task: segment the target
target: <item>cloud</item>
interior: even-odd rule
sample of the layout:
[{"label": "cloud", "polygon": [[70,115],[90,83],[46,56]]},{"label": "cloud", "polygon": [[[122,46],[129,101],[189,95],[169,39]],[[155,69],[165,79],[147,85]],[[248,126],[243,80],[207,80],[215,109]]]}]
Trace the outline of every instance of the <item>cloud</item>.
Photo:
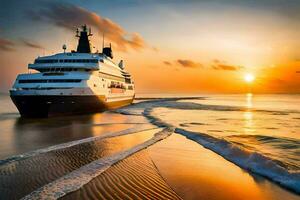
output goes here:
[{"label": "cloud", "polygon": [[11,41],[7,39],[1,38],[0,39],[0,51],[12,51],[16,50],[14,48],[14,43]]},{"label": "cloud", "polygon": [[201,63],[195,62],[191,60],[183,59],[176,59],[178,60],[170,61],[163,61],[163,65],[164,64],[168,66],[172,66],[174,65],[187,68],[199,68],[204,66]]},{"label": "cloud", "polygon": [[222,62],[218,59],[214,59],[213,62],[213,63],[217,63],[217,64]]},{"label": "cloud", "polygon": [[239,70],[244,67],[238,66],[229,65],[221,64],[216,64],[218,65],[213,65],[212,68],[216,70],[223,70],[234,71]]},{"label": "cloud", "polygon": [[183,67],[192,68],[202,67],[202,64],[200,63],[195,62],[191,60],[183,59],[178,59],[176,62]]},{"label": "cloud", "polygon": [[106,38],[112,42],[116,46],[118,50],[122,51],[126,51],[129,49],[140,50],[146,47],[144,39],[137,33],[129,33],[125,31],[122,27],[108,18],[104,18],[94,12],[92,12],[83,8],[72,4],[66,3],[50,2],[52,3],[45,3],[41,9],[37,10],[30,10],[28,13],[32,20],[36,20],[48,23],[56,24],[54,25],[65,28],[73,31],[79,26],[85,24],[96,28],[100,33],[104,33]]},{"label": "cloud", "polygon": [[300,73],[300,71],[296,71],[296,73]]},{"label": "cloud", "polygon": [[163,61],[164,64],[170,66],[172,65],[172,63],[168,61]]},{"label": "cloud", "polygon": [[217,70],[221,70],[234,71],[242,69],[243,67],[241,66],[229,65],[225,63],[227,62],[223,61],[222,61],[218,59],[214,59],[212,62],[214,63],[211,66],[212,69]]},{"label": "cloud", "polygon": [[159,48],[155,47],[152,47],[152,50],[156,52],[159,52]]},{"label": "cloud", "polygon": [[26,39],[21,39],[22,44],[28,47],[38,49],[45,49],[45,48],[38,44],[33,42]]}]

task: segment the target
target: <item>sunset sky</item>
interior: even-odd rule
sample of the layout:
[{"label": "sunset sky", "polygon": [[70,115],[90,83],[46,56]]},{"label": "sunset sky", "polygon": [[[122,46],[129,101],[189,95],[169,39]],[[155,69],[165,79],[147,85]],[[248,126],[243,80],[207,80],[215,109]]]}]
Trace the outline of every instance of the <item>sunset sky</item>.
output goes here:
[{"label": "sunset sky", "polygon": [[[106,43],[111,42],[114,51],[115,61],[124,60],[128,71],[132,74],[135,81],[137,93],[244,93],[250,89],[255,93],[300,93],[300,1],[290,0],[253,0],[243,1],[233,0],[187,1],[167,0],[163,1],[149,0],[134,0],[130,1],[120,0],[97,0],[91,1],[85,0],[43,1],[39,0],[9,1],[0,0],[0,92],[8,92],[17,74],[27,72],[27,64],[32,62],[36,57],[55,53],[62,52],[62,45],[66,44],[69,51],[76,48],[77,41],[74,34],[77,27],[83,24],[91,25],[94,35],[91,42],[95,48],[101,51],[102,33],[105,32]],[[250,83],[244,80],[245,75],[251,73],[256,79]]]}]

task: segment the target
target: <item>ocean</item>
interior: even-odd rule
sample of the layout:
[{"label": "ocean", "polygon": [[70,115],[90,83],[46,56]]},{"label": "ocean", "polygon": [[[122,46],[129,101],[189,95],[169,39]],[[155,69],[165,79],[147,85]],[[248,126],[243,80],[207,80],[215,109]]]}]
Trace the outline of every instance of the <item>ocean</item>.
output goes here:
[{"label": "ocean", "polygon": [[[41,119],[21,119],[8,95],[0,95],[0,123],[1,133],[0,160],[0,199],[11,197],[17,199],[25,196],[29,199],[42,196],[54,198],[79,199],[83,198],[96,199],[102,198],[113,199],[118,197],[149,198],[154,194],[158,198],[178,199],[182,198],[195,199],[201,198],[210,199],[230,199],[226,191],[211,191],[210,183],[215,187],[220,186],[236,192],[236,199],[243,199],[242,196],[253,194],[255,199],[294,199],[299,199],[300,187],[300,95],[262,95],[250,94],[228,95],[199,95],[192,97],[185,95],[145,95],[139,95],[132,105],[115,110],[102,113]],[[216,175],[222,169],[226,172],[237,170],[234,174],[241,173],[240,177],[247,186],[254,185],[252,192],[242,191],[231,183],[224,183]],[[180,169],[170,170],[173,161],[178,165],[191,166],[179,173]],[[210,177],[202,177],[195,183],[196,178],[204,169],[209,170]],[[205,189],[191,196],[197,183]],[[220,182],[217,183],[206,182],[213,177]],[[198,170],[192,170],[198,162]],[[205,169],[204,163],[211,163]],[[230,180],[230,176],[223,179]],[[119,188],[124,185],[124,190]]]}]

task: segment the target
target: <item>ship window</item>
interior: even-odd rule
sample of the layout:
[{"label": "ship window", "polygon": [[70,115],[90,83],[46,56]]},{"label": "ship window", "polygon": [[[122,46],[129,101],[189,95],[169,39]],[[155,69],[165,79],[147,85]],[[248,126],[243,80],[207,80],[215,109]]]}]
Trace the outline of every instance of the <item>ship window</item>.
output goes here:
[{"label": "ship window", "polygon": [[[26,90],[45,90],[60,89],[71,89],[74,87],[45,87],[41,88],[21,88],[19,89]],[[60,93],[61,95],[64,93]]]},{"label": "ship window", "polygon": [[22,83],[71,83],[78,82],[76,83],[83,81],[80,79],[32,79],[30,80],[20,80],[17,82]]},{"label": "ship window", "polygon": [[79,68],[75,68],[71,67],[65,68],[57,67],[55,68],[46,68],[38,69],[38,71],[43,72],[63,72],[78,71],[84,71],[88,72],[92,70],[91,69]]},{"label": "ship window", "polygon": [[[57,62],[66,63],[98,63],[98,59],[64,59],[66,60],[60,59],[61,60],[53,59],[43,59],[41,60],[37,59],[33,62],[36,63],[59,63]],[[102,62],[103,62],[103,60],[99,60]]]},{"label": "ship window", "polygon": [[20,80],[17,82],[22,83],[45,83],[48,81],[46,80]]},{"label": "ship window", "polygon": [[51,76],[64,75],[64,73],[54,72],[55,73],[51,72],[53,73],[43,73],[43,76]]},{"label": "ship window", "polygon": [[127,83],[131,83],[131,79],[129,78],[125,78],[125,82]]},{"label": "ship window", "polygon": [[128,90],[133,90],[133,88],[130,84],[128,87]]}]

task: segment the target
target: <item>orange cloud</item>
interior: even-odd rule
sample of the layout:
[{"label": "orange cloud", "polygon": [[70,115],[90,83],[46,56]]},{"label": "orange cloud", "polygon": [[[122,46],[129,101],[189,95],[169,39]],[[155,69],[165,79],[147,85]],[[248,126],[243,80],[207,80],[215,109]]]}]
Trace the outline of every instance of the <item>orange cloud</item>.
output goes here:
[{"label": "orange cloud", "polygon": [[212,68],[216,70],[224,70],[235,71],[240,69],[243,67],[239,66],[227,65],[223,64],[219,64],[217,65],[213,65]]},{"label": "orange cloud", "polygon": [[276,66],[272,67],[265,67],[260,70],[256,72],[257,78],[255,81],[255,92],[266,93],[273,93],[271,92],[280,93],[300,93],[300,89],[299,87],[300,83],[299,74],[299,64],[300,63],[291,61],[281,64],[277,64]]},{"label": "orange cloud", "polygon": [[45,49],[45,48],[38,44],[34,42],[30,41],[26,39],[21,39],[22,44],[28,47],[38,49]]},{"label": "orange cloud", "polygon": [[163,61],[164,64],[169,66],[173,65],[168,61]]},{"label": "orange cloud", "polygon": [[214,63],[211,67],[213,68],[211,69],[218,70],[223,70],[234,71],[239,70],[243,68],[242,66],[238,66],[225,64],[225,63],[217,59],[214,59],[213,62]]},{"label": "orange cloud", "polygon": [[14,49],[14,43],[11,41],[7,39],[1,38],[0,39],[0,51],[13,51]]},{"label": "orange cloud", "polygon": [[191,60],[183,59],[178,59],[177,62],[179,64],[183,67],[192,68],[202,67],[202,64],[200,63],[195,62]]},{"label": "orange cloud", "polygon": [[201,63],[195,62],[191,60],[183,59],[178,59],[172,62],[168,61],[163,61],[164,64],[170,66],[174,65],[172,64],[176,65],[174,64],[181,66],[181,67],[190,68],[199,68],[204,66]]},{"label": "orange cloud", "polygon": [[145,48],[146,44],[143,38],[137,33],[129,33],[125,31],[122,27],[108,18],[104,18],[93,12],[87,10],[81,7],[70,4],[54,2],[45,4],[44,8],[39,10],[32,10],[28,13],[30,17],[34,20],[43,21],[54,24],[61,27],[74,31],[75,28],[81,25],[86,24],[95,27],[99,32],[104,33],[106,38],[110,40],[116,46],[118,50],[122,51],[126,51],[131,48],[131,49],[138,50]]}]

